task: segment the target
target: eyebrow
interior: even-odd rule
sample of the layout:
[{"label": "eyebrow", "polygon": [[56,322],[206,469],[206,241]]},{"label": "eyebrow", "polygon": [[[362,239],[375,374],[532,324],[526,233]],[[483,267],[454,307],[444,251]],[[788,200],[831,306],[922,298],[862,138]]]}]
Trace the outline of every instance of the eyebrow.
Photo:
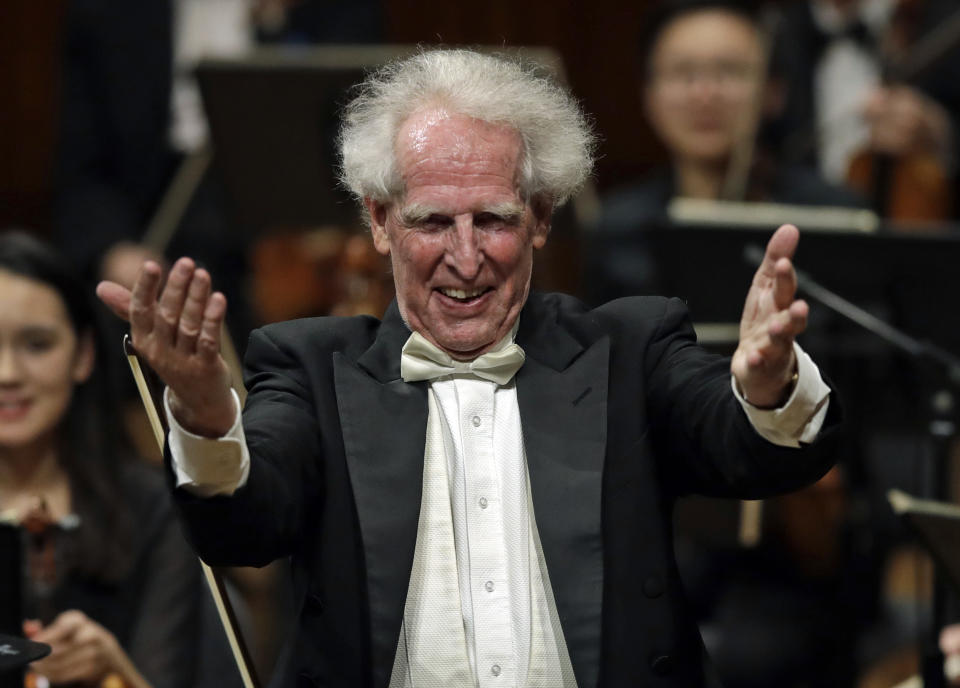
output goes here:
[{"label": "eyebrow", "polygon": [[[429,205],[414,203],[397,210],[398,221],[404,226],[409,227],[415,226],[435,215],[445,216],[449,214]],[[525,206],[516,202],[503,202],[484,207],[473,211],[473,215],[489,214],[498,216],[508,223],[518,223],[522,218],[525,211]]]},{"label": "eyebrow", "polygon": [[18,330],[18,334],[24,336],[48,336],[57,335],[60,333],[60,329],[56,325],[38,324],[28,324]]}]

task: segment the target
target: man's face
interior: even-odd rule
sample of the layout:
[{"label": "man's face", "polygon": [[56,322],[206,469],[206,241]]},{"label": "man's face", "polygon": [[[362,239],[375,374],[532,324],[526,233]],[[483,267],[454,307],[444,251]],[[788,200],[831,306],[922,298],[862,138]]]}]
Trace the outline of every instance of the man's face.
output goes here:
[{"label": "man's face", "polygon": [[723,163],[752,119],[752,113],[761,84],[761,46],[756,29],[744,18],[727,11],[709,9],[682,15],[666,26],[651,52],[645,98],[646,111],[653,127],[675,158],[698,163]]},{"label": "man's face", "polygon": [[397,159],[406,190],[400,202],[380,204],[367,198],[375,247],[383,254],[390,254],[400,312],[409,326],[455,358],[468,360],[486,351],[510,332],[526,299],[531,275],[533,249],[543,247],[549,228],[549,204],[524,203],[518,190],[521,139],[515,131],[434,108],[414,113],[400,129],[396,142]]}]

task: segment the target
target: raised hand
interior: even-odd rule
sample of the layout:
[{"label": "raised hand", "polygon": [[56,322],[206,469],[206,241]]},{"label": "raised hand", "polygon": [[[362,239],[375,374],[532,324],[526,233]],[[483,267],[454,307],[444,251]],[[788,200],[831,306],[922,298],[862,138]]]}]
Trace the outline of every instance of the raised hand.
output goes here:
[{"label": "raised hand", "polygon": [[232,426],[235,419],[235,407],[230,391],[230,372],[220,353],[220,333],[226,310],[226,300],[222,293],[211,291],[211,277],[206,270],[198,269],[190,258],[182,258],[174,264],[159,299],[161,269],[157,263],[149,261],[144,264],[131,291],[113,282],[100,282],[96,294],[120,317],[130,322],[133,343],[138,352],[171,390],[170,403],[173,414],[184,428],[197,434],[213,437],[223,436]]},{"label": "raised hand", "polygon": [[796,300],[797,279],[792,260],[799,238],[799,231],[793,225],[782,225],[768,242],[763,260],[756,273],[746,299],[740,324],[739,342],[731,363],[731,370],[747,400],[758,407],[773,408],[785,402],[791,388],[791,381],[796,368],[796,359],[793,349],[794,338],[806,328],[809,307],[804,300]]}]

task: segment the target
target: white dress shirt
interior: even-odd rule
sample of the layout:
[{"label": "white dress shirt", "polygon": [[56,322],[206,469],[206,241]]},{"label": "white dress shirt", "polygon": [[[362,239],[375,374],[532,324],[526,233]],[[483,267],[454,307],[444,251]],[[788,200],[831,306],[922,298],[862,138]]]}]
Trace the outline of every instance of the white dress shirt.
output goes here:
[{"label": "white dress shirt", "polygon": [[447,461],[462,611],[469,659],[481,686],[524,686],[530,640],[529,522],[526,466],[515,380],[505,386],[466,376],[441,378],[430,383],[430,392],[435,395],[441,414]]}]

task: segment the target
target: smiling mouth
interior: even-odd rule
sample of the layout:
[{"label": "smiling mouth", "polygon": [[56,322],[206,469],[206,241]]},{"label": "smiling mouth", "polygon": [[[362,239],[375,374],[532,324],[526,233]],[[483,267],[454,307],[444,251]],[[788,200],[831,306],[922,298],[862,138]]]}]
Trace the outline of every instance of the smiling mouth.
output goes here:
[{"label": "smiling mouth", "polygon": [[0,401],[0,418],[7,419],[13,419],[24,415],[30,407],[30,401]]},{"label": "smiling mouth", "polygon": [[460,303],[468,304],[477,300],[490,291],[492,291],[492,287],[484,287],[480,288],[465,289],[445,288],[436,289],[443,295]]}]

